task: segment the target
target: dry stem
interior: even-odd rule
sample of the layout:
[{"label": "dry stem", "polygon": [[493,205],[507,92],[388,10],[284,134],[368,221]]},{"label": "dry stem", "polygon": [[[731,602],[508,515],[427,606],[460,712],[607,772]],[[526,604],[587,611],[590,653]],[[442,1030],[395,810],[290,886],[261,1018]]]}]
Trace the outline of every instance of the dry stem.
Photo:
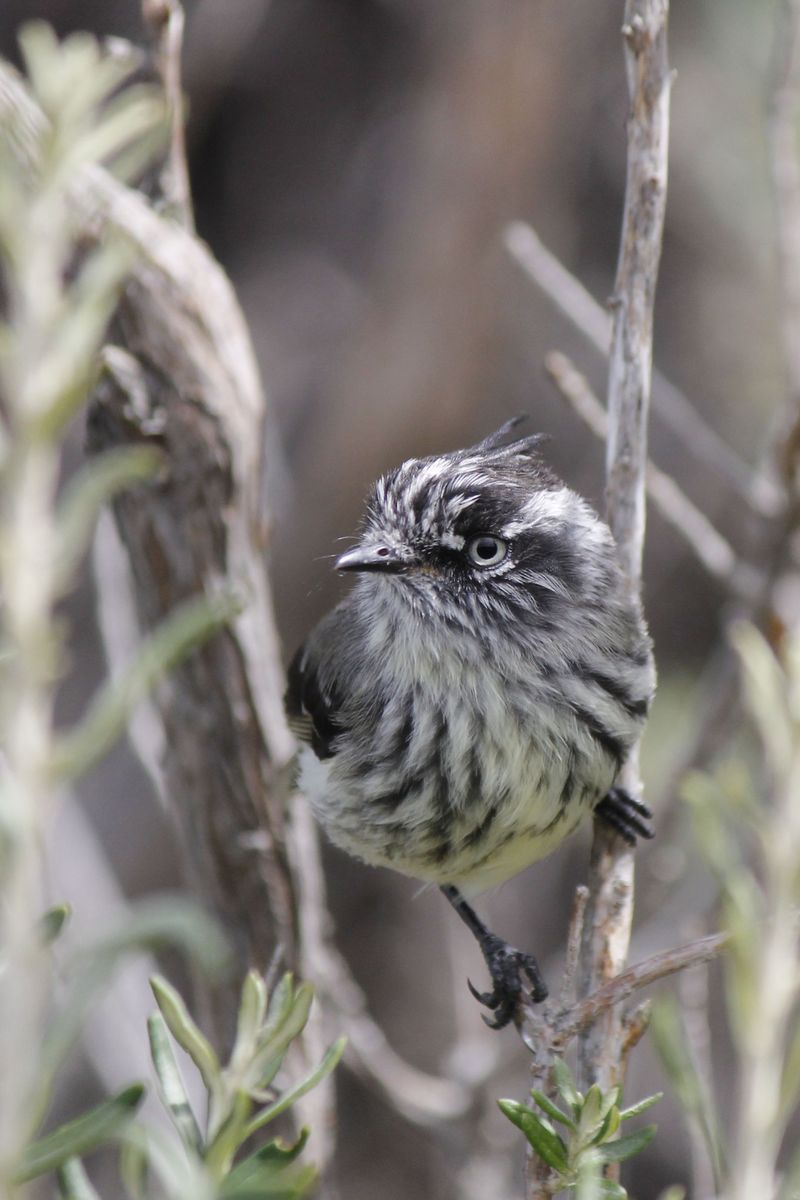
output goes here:
[{"label": "dry stem", "polygon": [[[670,76],[667,57],[668,0],[626,0],[623,34],[631,109],[629,117],[627,173],[621,247],[614,298],[614,321],[608,385],[609,436],[607,448],[607,513],[632,596],[638,597],[645,524],[645,466],[647,458],[647,418],[651,385],[653,304],[663,231],[667,178]],[[580,993],[590,997],[620,973],[627,957],[633,906],[633,852],[616,834],[596,822],[590,867],[589,892],[578,977]],[[621,1013],[613,1007],[601,1013],[581,1035],[579,1058],[583,1085],[595,1082],[605,1089],[621,1081],[620,1047],[624,1038]],[[635,795],[641,791],[637,755],[634,751],[623,768],[619,782]]]},{"label": "dry stem", "polygon": [[181,77],[181,61],[185,20],[182,6],[178,0],[142,0],[142,16],[153,40],[155,62],[166,99],[169,123],[169,140],[167,156],[160,174],[160,183],[167,214],[177,220],[190,232],[194,232],[194,218],[186,153],[184,107]]},{"label": "dry stem", "polygon": [[[680,441],[686,452],[720,477],[757,513],[766,517],[774,517],[782,504],[781,492],[770,479],[752,469],[705,420],[685,394],[654,367],[652,394],[653,410]],[[608,356],[612,338],[612,317],[544,244],[535,230],[526,222],[514,221],[505,230],[505,243],[509,252],[525,273],[553,302],[559,310],[604,358]]]},{"label": "dry stem", "polygon": [[[648,458],[645,477],[647,495],[667,522],[682,539],[709,574],[730,589],[734,595],[751,602],[761,593],[762,579],[756,570],[739,559],[735,550],[705,515],[686,495],[673,478],[661,470]],[[574,366],[566,355],[552,351],[545,359],[545,368],[561,395],[595,435],[605,441],[608,433],[608,414],[586,379]]]}]

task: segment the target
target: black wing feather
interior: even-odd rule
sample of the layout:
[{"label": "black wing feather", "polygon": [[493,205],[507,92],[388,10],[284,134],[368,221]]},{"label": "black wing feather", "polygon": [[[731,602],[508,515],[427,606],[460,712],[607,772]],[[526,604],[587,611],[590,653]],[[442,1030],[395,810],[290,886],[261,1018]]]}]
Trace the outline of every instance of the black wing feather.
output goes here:
[{"label": "black wing feather", "polygon": [[307,647],[303,644],[295,655],[288,669],[284,703],[290,727],[299,739],[310,744],[319,759],[323,760],[334,756],[333,741],[345,728],[336,721],[336,713],[340,706],[334,688],[323,692],[318,675],[307,653]]}]

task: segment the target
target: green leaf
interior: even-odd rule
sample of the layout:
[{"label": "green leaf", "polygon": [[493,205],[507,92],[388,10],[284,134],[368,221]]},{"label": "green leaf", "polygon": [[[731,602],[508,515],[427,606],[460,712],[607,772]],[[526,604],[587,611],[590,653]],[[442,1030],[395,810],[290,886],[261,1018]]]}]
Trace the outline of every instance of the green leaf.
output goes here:
[{"label": "green leaf", "polygon": [[604,1098],[600,1088],[597,1084],[592,1084],[587,1093],[578,1115],[578,1128],[580,1140],[585,1142],[591,1140],[593,1136],[603,1125],[605,1116]]},{"label": "green leaf", "polygon": [[566,1172],[569,1168],[567,1149],[562,1139],[556,1134],[548,1129],[530,1108],[514,1100],[500,1099],[498,1105],[505,1116],[521,1130],[531,1146],[547,1165],[562,1173]]},{"label": "green leaf", "polygon": [[548,1115],[555,1120],[565,1125],[575,1132],[577,1127],[574,1122],[565,1114],[543,1093],[537,1089],[533,1089],[531,1095],[541,1109]]},{"label": "green leaf", "polygon": [[40,919],[40,936],[43,943],[49,946],[57,940],[72,913],[71,906],[67,903],[63,902],[48,909]]},{"label": "green leaf", "polygon": [[34,1142],[27,1148],[14,1178],[17,1184],[24,1183],[44,1173],[55,1170],[70,1158],[85,1155],[116,1136],[131,1118],[142,1101],[145,1091],[144,1086],[136,1084],[126,1089],[111,1099],[103,1102],[79,1117],[62,1125],[55,1130]]},{"label": "green leaf", "polygon": [[103,505],[119,492],[154,475],[164,457],[154,447],[136,446],[108,451],[94,459],[79,471],[66,490],[58,512],[58,527],[56,541],[58,553],[56,586],[64,587],[70,583],[74,572],[90,541],[98,514]]},{"label": "green leaf", "polygon": [[195,1023],[178,991],[163,978],[159,976],[150,978],[150,985],[162,1016],[174,1038],[190,1057],[198,1070],[208,1091],[212,1092],[220,1087],[221,1070],[218,1058],[211,1044]]},{"label": "green leaf", "polygon": [[[136,1154],[161,1187],[155,1193],[160,1200],[217,1200],[217,1193],[203,1163],[195,1156],[179,1152],[172,1131],[133,1122],[123,1132],[123,1141],[131,1146],[129,1161],[136,1170]],[[153,1193],[147,1187],[144,1193],[146,1200],[151,1200]],[[132,1182],[136,1187],[137,1177],[133,1174]],[[139,1196],[134,1192],[135,1200],[139,1200]]]},{"label": "green leaf", "polygon": [[190,1103],[170,1039],[165,1019],[159,1011],[148,1018],[148,1032],[152,1060],[159,1082],[163,1100],[171,1115],[175,1126],[185,1146],[199,1155],[202,1151],[202,1137]]},{"label": "green leaf", "polygon": [[181,949],[209,976],[219,977],[230,963],[230,949],[219,925],[196,904],[182,897],[156,895],[136,903],[118,926],[108,934],[85,947],[70,964],[70,987],[62,1009],[52,1022],[45,1040],[40,1092],[46,1095],[53,1074],[72,1046],[95,996],[103,990],[122,960],[132,952],[145,949],[152,950],[175,946]]},{"label": "green leaf", "polygon": [[658,1092],[620,1111],[620,1120],[625,1121],[648,1110],[663,1098],[664,1092]]},{"label": "green leaf", "polygon": [[272,1162],[284,1166],[295,1160],[304,1149],[310,1135],[310,1128],[306,1126],[301,1129],[300,1133],[294,1143],[286,1144],[279,1139],[273,1139],[257,1151],[255,1155],[261,1162]]},{"label": "green leaf", "polygon": [[70,1158],[57,1169],[57,1179],[61,1200],[100,1200],[99,1195],[91,1183],[79,1158]]},{"label": "green leaf", "polygon": [[313,987],[309,984],[302,984],[297,989],[287,1010],[285,1003],[281,1004],[280,1012],[283,1018],[275,1026],[271,1018],[258,1038],[257,1048],[248,1070],[245,1083],[248,1088],[263,1088],[274,1076],[276,1068],[275,1060],[283,1055],[291,1042],[305,1028],[313,998]]},{"label": "green leaf", "polygon": [[110,748],[125,729],[133,710],[159,680],[191,652],[227,624],[241,610],[241,600],[229,593],[212,597],[203,596],[182,603],[143,642],[135,659],[118,677],[101,686],[91,703],[87,713],[76,727],[56,740],[51,757],[51,776],[54,781],[71,780],[81,775]]},{"label": "green leaf", "polygon": [[300,1098],[317,1085],[333,1070],[340,1060],[347,1042],[346,1037],[340,1037],[330,1047],[317,1068],[303,1080],[288,1090],[272,1105],[256,1114],[247,1126],[248,1137],[285,1111]]},{"label": "green leaf", "polygon": [[674,996],[662,994],[654,1005],[651,1022],[651,1036],[665,1071],[687,1116],[695,1123],[706,1145],[716,1181],[722,1179],[724,1155],[719,1125],[712,1097],[709,1096],[688,1049],[688,1040]]},{"label": "green leaf", "polygon": [[777,775],[782,778],[788,774],[794,747],[794,734],[789,711],[787,679],[781,666],[763,634],[754,625],[739,620],[730,629],[730,639],[740,658],[742,669],[743,699],[758,729],[763,745]]},{"label": "green leaf", "polygon": [[247,1123],[252,1107],[252,1102],[246,1091],[238,1090],[230,1100],[227,1110],[221,1114],[222,1120],[213,1137],[209,1137],[205,1158],[206,1169],[217,1185],[229,1174],[235,1154],[248,1136]]},{"label": "green leaf", "polygon": [[223,1183],[219,1191],[220,1200],[294,1200],[307,1194],[317,1179],[316,1169],[310,1166],[284,1171],[276,1172],[272,1165],[267,1165],[258,1170],[252,1172],[246,1179],[232,1183],[230,1175]]},{"label": "green leaf", "polygon": [[554,1080],[561,1097],[570,1107],[573,1113],[577,1117],[583,1102],[583,1097],[576,1088],[570,1071],[563,1059],[557,1058],[553,1060],[551,1068]]},{"label": "green leaf", "polygon": [[277,1176],[298,1157],[307,1142],[310,1131],[306,1126],[301,1132],[295,1143],[287,1146],[274,1139],[238,1164],[224,1180],[220,1195],[225,1196],[247,1184],[252,1186],[253,1182],[271,1172],[273,1176]]},{"label": "green leaf", "polygon": [[658,1200],[686,1200],[686,1189],[681,1185],[672,1185],[660,1194]]},{"label": "green leaf", "polygon": [[147,1194],[148,1162],[144,1142],[126,1138],[122,1142],[120,1149],[119,1162],[119,1172],[121,1181],[130,1200],[146,1200]]},{"label": "green leaf", "polygon": [[274,989],[269,1001],[267,1020],[260,1035],[260,1039],[263,1044],[270,1039],[284,1023],[288,1017],[295,1001],[294,981],[291,972],[287,972],[282,977]]},{"label": "green leaf", "polygon": [[251,969],[246,975],[243,983],[237,1021],[236,1037],[230,1061],[232,1071],[241,1070],[255,1054],[258,1037],[265,1017],[267,1005],[267,991],[265,982],[259,972]]},{"label": "green leaf", "polygon": [[655,1135],[657,1127],[651,1124],[642,1128],[615,1141],[608,1142],[599,1147],[599,1152],[605,1162],[621,1162],[638,1153],[648,1145]]},{"label": "green leaf", "polygon": [[599,1145],[604,1142],[613,1137],[617,1131],[621,1123],[621,1116],[618,1108],[612,1107],[607,1112],[601,1124],[595,1133],[591,1140],[594,1145]]}]

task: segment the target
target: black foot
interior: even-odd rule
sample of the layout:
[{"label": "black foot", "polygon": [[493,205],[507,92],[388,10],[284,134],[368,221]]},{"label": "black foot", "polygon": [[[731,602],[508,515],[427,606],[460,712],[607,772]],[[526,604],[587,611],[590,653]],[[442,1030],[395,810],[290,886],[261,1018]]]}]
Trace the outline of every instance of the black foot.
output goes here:
[{"label": "black foot", "polygon": [[[521,998],[525,994],[535,1003],[544,1001],[549,993],[535,958],[518,950],[491,933],[487,933],[479,942],[493,983],[492,993],[479,993],[468,980],[470,992],[479,1002],[494,1011],[494,1019],[482,1018],[491,1029],[500,1029],[506,1026],[514,1016]],[[523,976],[531,984],[531,990],[527,991]]]},{"label": "black foot", "polygon": [[620,834],[627,843],[634,846],[638,837],[650,839],[655,836],[655,831],[649,823],[653,814],[647,806],[633,797],[623,788],[616,786],[611,788],[606,796],[595,808],[595,813]]},{"label": "black foot", "polygon": [[[471,992],[478,1001],[494,1011],[494,1020],[482,1018],[490,1028],[500,1029],[507,1025],[514,1016],[522,995],[526,995],[534,1002],[540,1002],[547,998],[548,992],[535,959],[511,946],[489,931],[485,925],[454,885],[441,885],[441,891],[476,938],[483,954],[493,983],[493,990],[489,993],[480,993],[467,981]],[[532,986],[528,992],[522,977]]]}]

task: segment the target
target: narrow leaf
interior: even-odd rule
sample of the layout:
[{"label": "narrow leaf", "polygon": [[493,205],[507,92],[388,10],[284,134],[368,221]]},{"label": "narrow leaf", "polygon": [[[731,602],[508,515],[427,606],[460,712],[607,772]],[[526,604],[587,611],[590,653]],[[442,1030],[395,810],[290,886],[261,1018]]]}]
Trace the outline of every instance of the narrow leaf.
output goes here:
[{"label": "narrow leaf", "polygon": [[278,1056],[282,1055],[291,1042],[305,1028],[313,998],[313,987],[309,984],[302,984],[295,993],[288,1011],[282,1006],[281,1010],[285,1015],[277,1028],[273,1028],[272,1021],[268,1021],[263,1033],[259,1036],[257,1050],[247,1074],[247,1085],[258,1088],[266,1085],[265,1070]]},{"label": "narrow leaf", "polygon": [[542,1122],[530,1108],[514,1100],[499,1100],[498,1105],[503,1113],[520,1129],[532,1147],[545,1163],[554,1169],[563,1173],[568,1169],[567,1149],[561,1138],[546,1128]]},{"label": "narrow leaf", "polygon": [[252,1107],[252,1102],[246,1092],[240,1090],[235,1093],[218,1129],[213,1137],[209,1139],[205,1155],[206,1170],[218,1185],[230,1172],[234,1156],[248,1136],[247,1123]]},{"label": "narrow leaf", "polygon": [[143,1143],[132,1139],[124,1138],[120,1147],[119,1164],[119,1172],[121,1181],[130,1200],[146,1200],[147,1190],[148,1164],[146,1151]]},{"label": "narrow leaf", "polygon": [[274,1167],[268,1165],[255,1172],[243,1181],[231,1183],[231,1176],[223,1182],[219,1192],[220,1200],[295,1200],[307,1194],[317,1179],[316,1169],[311,1166],[276,1172]]},{"label": "narrow leaf", "polygon": [[551,1068],[554,1080],[561,1097],[571,1108],[576,1117],[583,1102],[583,1096],[577,1091],[570,1071],[563,1059],[557,1058],[553,1061]]},{"label": "narrow leaf", "polygon": [[255,1052],[258,1035],[265,1017],[267,1002],[267,991],[265,982],[259,972],[250,969],[245,977],[242,988],[238,1014],[236,1036],[231,1058],[231,1066],[234,1071],[243,1067]]},{"label": "narrow leaf", "polygon": [[541,1109],[549,1115],[553,1119],[565,1125],[574,1131],[576,1127],[575,1123],[565,1114],[542,1092],[535,1089],[531,1093],[533,1098]]},{"label": "narrow leaf", "polygon": [[39,931],[42,942],[46,945],[52,945],[60,935],[72,912],[71,906],[65,902],[51,907],[41,916]]},{"label": "narrow leaf", "polygon": [[604,1121],[604,1114],[603,1095],[598,1085],[594,1083],[588,1091],[578,1116],[578,1128],[582,1139],[590,1139],[602,1125]]},{"label": "narrow leaf", "polygon": [[148,1018],[148,1032],[152,1060],[159,1082],[163,1100],[171,1115],[175,1126],[185,1147],[199,1154],[202,1150],[202,1137],[190,1103],[170,1039],[165,1019],[159,1011]]},{"label": "narrow leaf", "polygon": [[657,1127],[651,1124],[642,1128],[615,1141],[605,1143],[599,1148],[599,1152],[605,1162],[621,1162],[631,1157],[641,1151],[652,1140],[656,1133]]},{"label": "narrow leaf", "polygon": [[76,568],[90,541],[98,514],[103,505],[116,494],[136,483],[152,477],[162,460],[162,455],[153,447],[137,446],[109,451],[93,460],[80,471],[70,484],[59,507],[58,518],[56,582],[62,588],[69,584]]},{"label": "narrow leaf", "polygon": [[648,1110],[663,1098],[664,1092],[658,1092],[620,1111],[620,1120],[625,1121]]},{"label": "narrow leaf", "polygon": [[298,1157],[307,1142],[310,1131],[306,1126],[301,1132],[295,1143],[287,1146],[274,1139],[238,1164],[225,1179],[221,1191],[222,1196],[227,1196],[230,1190],[240,1187],[246,1183],[252,1184],[255,1178],[270,1170],[276,1175]]},{"label": "narrow leaf", "polygon": [[599,1145],[613,1137],[617,1131],[621,1123],[621,1116],[618,1108],[613,1107],[606,1114],[602,1123],[591,1140],[593,1144]]},{"label": "narrow leaf", "polygon": [[70,1158],[85,1155],[117,1135],[133,1115],[143,1099],[145,1088],[141,1085],[133,1085],[79,1117],[64,1124],[30,1145],[25,1152],[13,1180],[18,1184],[27,1182],[39,1175],[55,1170]]},{"label": "narrow leaf", "polygon": [[69,1158],[57,1171],[57,1179],[61,1200],[100,1200],[99,1195],[91,1183],[79,1158]]},{"label": "narrow leaf", "polygon": [[134,709],[160,679],[198,646],[229,622],[241,608],[241,601],[229,593],[216,596],[195,598],[179,605],[142,644],[134,661],[116,678],[101,686],[91,703],[87,713],[76,727],[56,741],[51,758],[51,775],[54,780],[71,780],[82,774],[107,751],[124,731]]},{"label": "narrow leaf", "polygon": [[213,1091],[219,1087],[221,1073],[219,1061],[211,1044],[195,1023],[188,1011],[182,998],[175,988],[160,976],[150,978],[150,985],[162,1016],[174,1038],[190,1057],[195,1064],[208,1091]]},{"label": "narrow leaf", "polygon": [[289,1089],[273,1104],[256,1115],[247,1126],[247,1136],[251,1135],[285,1111],[300,1098],[317,1085],[335,1068],[343,1054],[347,1039],[341,1036],[329,1048],[316,1070],[299,1083]]}]

